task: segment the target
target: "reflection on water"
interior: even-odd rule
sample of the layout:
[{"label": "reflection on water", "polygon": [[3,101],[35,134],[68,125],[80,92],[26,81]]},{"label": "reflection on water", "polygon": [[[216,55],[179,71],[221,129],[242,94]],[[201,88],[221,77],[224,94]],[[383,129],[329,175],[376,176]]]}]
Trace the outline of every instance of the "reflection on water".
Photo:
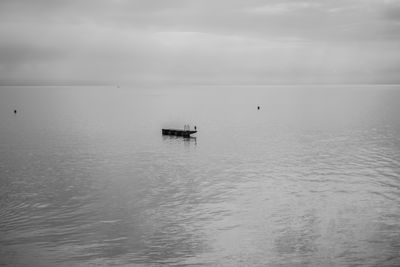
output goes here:
[{"label": "reflection on water", "polygon": [[172,145],[176,145],[183,144],[186,146],[190,146],[192,145],[196,146],[197,144],[197,137],[193,136],[187,137],[183,137],[166,135],[162,135],[163,141],[168,144]]},{"label": "reflection on water", "polygon": [[[299,88],[203,88],[181,89],[177,88],[117,90],[108,88],[1,88],[0,95],[0,264],[37,266],[105,264],[177,264],[236,265],[331,265],[396,266],[400,261],[400,129],[399,113],[400,91],[395,88],[379,87]],[[192,138],[162,136],[159,130],[167,124],[183,125],[188,123],[199,125],[202,129]],[[18,114],[12,113],[14,105],[18,105]]]}]

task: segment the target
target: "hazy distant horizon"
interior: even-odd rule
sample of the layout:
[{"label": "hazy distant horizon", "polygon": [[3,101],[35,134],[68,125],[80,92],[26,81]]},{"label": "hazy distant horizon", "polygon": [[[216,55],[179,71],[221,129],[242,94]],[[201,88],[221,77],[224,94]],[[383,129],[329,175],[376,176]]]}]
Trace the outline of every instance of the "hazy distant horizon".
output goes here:
[{"label": "hazy distant horizon", "polygon": [[344,86],[348,85],[361,86],[372,86],[376,85],[391,86],[399,85],[400,83],[364,83],[360,82],[348,83],[278,83],[244,83],[236,82],[228,83],[230,82],[221,83],[209,82],[205,81],[199,82],[190,82],[168,81],[159,81],[137,82],[133,81],[118,83],[120,82],[104,81],[98,81],[72,80],[68,81],[60,80],[55,81],[53,80],[24,80],[20,81],[16,80],[10,81],[0,81],[0,86],[70,86],[107,86],[116,87],[141,85],[146,86],[155,86],[159,85],[170,86],[225,86],[252,86],[256,87],[263,86],[316,86],[320,85],[323,86]]}]

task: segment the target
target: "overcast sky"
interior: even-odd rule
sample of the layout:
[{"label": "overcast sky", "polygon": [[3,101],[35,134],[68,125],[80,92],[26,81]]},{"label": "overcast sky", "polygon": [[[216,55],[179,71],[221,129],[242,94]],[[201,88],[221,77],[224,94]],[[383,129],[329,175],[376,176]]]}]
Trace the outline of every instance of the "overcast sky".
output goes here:
[{"label": "overcast sky", "polygon": [[118,83],[129,82],[173,82],[196,83],[249,83],[254,84],[287,83],[398,83],[400,79],[400,0],[266,0],[262,1],[254,0],[95,0],[88,1],[75,0],[0,0],[0,80],[80,80]]}]

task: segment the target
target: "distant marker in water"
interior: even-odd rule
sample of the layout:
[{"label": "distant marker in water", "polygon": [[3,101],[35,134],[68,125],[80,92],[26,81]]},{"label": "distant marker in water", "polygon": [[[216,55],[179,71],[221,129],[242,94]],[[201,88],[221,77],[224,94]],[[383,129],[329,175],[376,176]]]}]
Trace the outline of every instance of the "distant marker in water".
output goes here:
[{"label": "distant marker in water", "polygon": [[17,110],[15,108],[14,113],[15,114],[17,114]]},{"label": "distant marker in water", "polygon": [[260,106],[257,106],[257,109],[260,110]]}]

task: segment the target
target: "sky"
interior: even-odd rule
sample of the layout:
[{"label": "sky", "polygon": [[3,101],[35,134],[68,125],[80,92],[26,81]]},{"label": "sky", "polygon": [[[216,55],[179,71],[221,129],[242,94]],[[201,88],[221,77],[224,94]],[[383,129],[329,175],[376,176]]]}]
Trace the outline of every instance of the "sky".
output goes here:
[{"label": "sky", "polygon": [[0,82],[21,81],[87,81],[101,83],[151,82],[160,83],[226,84],[359,83],[400,83],[400,0],[181,0],[67,0],[0,0]]}]

